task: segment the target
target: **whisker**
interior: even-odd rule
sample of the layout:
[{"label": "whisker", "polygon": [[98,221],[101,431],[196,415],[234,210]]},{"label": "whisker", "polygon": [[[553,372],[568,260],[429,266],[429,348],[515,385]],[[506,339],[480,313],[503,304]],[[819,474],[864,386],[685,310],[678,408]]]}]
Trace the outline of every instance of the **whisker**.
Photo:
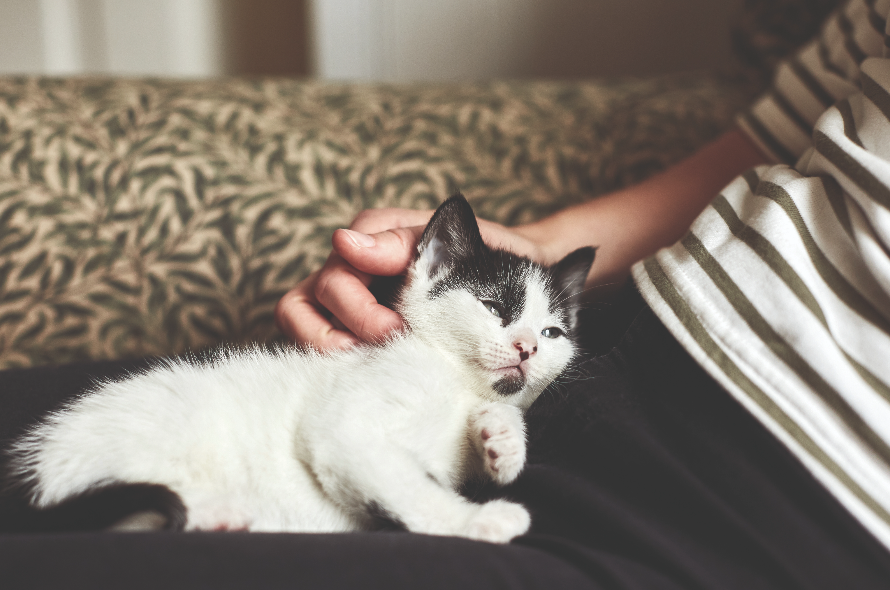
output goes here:
[{"label": "whisker", "polygon": [[619,282],[612,282],[610,283],[605,283],[586,288],[576,293],[571,294],[561,299],[558,299],[562,294],[568,287],[564,288],[560,293],[556,294],[557,299],[556,303],[559,305],[571,298],[575,297],[579,297],[582,295],[593,291],[602,288],[620,284]]}]

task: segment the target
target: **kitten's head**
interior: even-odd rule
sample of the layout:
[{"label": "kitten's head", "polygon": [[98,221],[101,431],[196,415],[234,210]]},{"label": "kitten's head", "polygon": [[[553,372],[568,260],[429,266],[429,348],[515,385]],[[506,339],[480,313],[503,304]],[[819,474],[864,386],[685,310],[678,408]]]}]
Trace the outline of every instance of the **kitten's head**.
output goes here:
[{"label": "kitten's head", "polygon": [[506,251],[490,248],[483,243],[472,209],[461,194],[450,198],[437,209],[421,238],[416,259],[409,270],[407,283],[397,307],[413,333],[460,360],[476,382],[483,384],[486,397],[526,409],[568,364],[576,351],[571,335],[576,328],[578,299],[594,257],[594,248],[580,248],[549,268]]}]

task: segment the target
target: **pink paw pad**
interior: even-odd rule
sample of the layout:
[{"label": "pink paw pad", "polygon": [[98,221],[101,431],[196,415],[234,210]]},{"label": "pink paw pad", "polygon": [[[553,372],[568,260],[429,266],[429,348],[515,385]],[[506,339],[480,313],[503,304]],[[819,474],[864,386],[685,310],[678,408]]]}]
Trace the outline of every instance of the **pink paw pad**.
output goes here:
[{"label": "pink paw pad", "polygon": [[486,472],[497,482],[503,485],[512,482],[517,477],[525,463],[525,444],[524,427],[519,411],[515,408],[503,405],[492,405],[479,412],[475,419],[478,436],[477,441]]}]

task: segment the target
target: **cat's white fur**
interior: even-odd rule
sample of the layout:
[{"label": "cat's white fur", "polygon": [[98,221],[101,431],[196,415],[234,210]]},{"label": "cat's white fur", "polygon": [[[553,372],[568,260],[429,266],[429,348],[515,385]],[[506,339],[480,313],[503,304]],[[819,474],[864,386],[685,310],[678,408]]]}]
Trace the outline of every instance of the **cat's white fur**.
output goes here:
[{"label": "cat's white fur", "polygon": [[[15,445],[14,464],[20,478],[31,486],[33,505],[45,508],[102,483],[162,483],[180,495],[187,509],[186,529],[314,532],[356,531],[369,526],[368,506],[372,504],[416,532],[504,542],[527,531],[531,517],[522,505],[500,500],[477,505],[455,491],[469,477],[482,475],[504,485],[515,479],[526,462],[523,412],[568,363],[575,352],[569,338],[542,338],[542,330],[553,326],[569,332],[561,319],[548,312],[547,275],[532,266],[525,277],[526,300],[521,317],[506,326],[466,289],[456,289],[431,299],[427,294],[440,273],[430,272],[436,249],[424,248],[412,269],[400,309],[412,329],[382,344],[328,354],[287,349],[272,353],[256,350],[219,352],[213,363],[170,362],[122,381],[106,383],[50,417]],[[538,351],[521,364],[527,376],[525,387],[515,395],[499,395],[491,385],[520,362],[516,339],[533,340]]]}]

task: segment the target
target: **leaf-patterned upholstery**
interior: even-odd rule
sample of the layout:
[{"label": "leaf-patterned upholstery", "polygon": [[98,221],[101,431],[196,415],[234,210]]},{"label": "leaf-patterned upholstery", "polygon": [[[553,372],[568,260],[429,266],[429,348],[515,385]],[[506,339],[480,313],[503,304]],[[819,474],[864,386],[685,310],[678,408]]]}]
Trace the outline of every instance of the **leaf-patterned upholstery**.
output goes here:
[{"label": "leaf-patterned upholstery", "polygon": [[332,232],[367,207],[433,207],[459,188],[483,217],[510,224],[530,220],[642,178],[689,153],[730,126],[746,98],[737,85],[707,77],[677,76],[657,79],[575,83],[547,82],[473,83],[450,85],[352,85],[280,80],[171,81],[167,80],[0,78],[0,367],[177,353],[223,342],[266,341],[277,337],[271,312],[278,297],[324,261]]}]

